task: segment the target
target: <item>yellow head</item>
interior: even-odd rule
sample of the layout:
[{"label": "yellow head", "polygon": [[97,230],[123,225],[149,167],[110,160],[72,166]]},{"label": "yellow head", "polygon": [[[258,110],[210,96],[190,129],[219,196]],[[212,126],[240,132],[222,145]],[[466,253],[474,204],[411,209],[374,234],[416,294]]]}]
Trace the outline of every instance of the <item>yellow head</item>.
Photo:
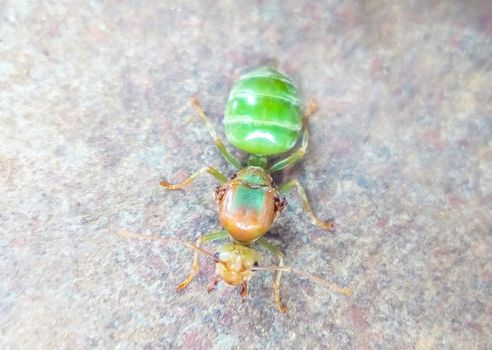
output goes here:
[{"label": "yellow head", "polygon": [[237,286],[245,282],[249,281],[253,274],[252,268],[256,266],[260,256],[253,249],[240,245],[231,243],[227,243],[219,247],[215,255],[220,260],[216,265],[216,273],[221,276],[225,283],[232,286]]}]

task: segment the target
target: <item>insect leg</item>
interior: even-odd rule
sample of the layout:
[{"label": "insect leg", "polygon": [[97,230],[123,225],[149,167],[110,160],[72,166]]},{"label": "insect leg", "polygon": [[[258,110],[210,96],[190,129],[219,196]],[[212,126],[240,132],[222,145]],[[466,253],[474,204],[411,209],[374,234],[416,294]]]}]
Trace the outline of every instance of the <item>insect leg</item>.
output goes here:
[{"label": "insect leg", "polygon": [[215,289],[217,285],[221,280],[220,276],[215,276],[214,278],[209,284],[207,288],[207,290],[209,293]]},{"label": "insect leg", "polygon": [[[273,286],[275,302],[278,308],[279,312],[284,313],[287,311],[286,306],[282,303],[280,293],[280,282],[282,274],[282,271],[276,271],[275,279]],[[281,267],[283,266],[283,254],[276,246],[269,242],[265,238],[261,237],[257,240],[257,243],[266,249],[278,258],[278,266]]]},{"label": "insect leg", "polygon": [[227,150],[222,141],[218,136],[213,126],[209,120],[206,116],[203,110],[197,97],[196,96],[192,98],[192,104],[199,116],[204,122],[210,134],[213,139],[214,143],[224,158],[232,165],[239,170],[242,167],[240,161]]},{"label": "insect leg", "polygon": [[241,292],[242,302],[244,303],[246,300],[247,299],[248,287],[247,281],[246,281],[242,283],[241,288]]},{"label": "insect leg", "polygon": [[166,181],[160,181],[160,185],[167,189],[174,190],[183,188],[187,186],[192,183],[194,179],[206,172],[207,172],[213,176],[222,184],[228,181],[227,177],[220,172],[216,169],[209,166],[207,166],[202,168],[198,171],[193,174],[183,181],[177,184],[171,184]]},{"label": "insect leg", "polygon": [[309,141],[308,120],[311,115],[316,111],[317,105],[313,102],[311,102],[303,118],[304,119],[303,132],[303,136],[302,140],[301,147],[285,159],[279,161],[273,165],[269,168],[269,172],[272,173],[293,165],[303,157],[307,149]]},{"label": "insect leg", "polygon": [[[216,231],[218,232],[213,232],[205,235],[201,235],[196,242],[196,246],[200,247],[202,243],[214,241],[226,238],[229,234],[225,231]],[[183,282],[178,285],[177,289],[182,289],[186,287],[192,280],[199,271],[199,263],[198,256],[199,252],[195,250],[193,261],[192,268],[189,275]]]},{"label": "insect leg", "polygon": [[6,182],[7,184],[10,180],[12,172],[12,160],[8,158],[2,157],[0,155],[0,163],[3,163],[5,167],[6,171],[5,183]]},{"label": "insect leg", "polygon": [[318,226],[326,230],[334,230],[335,224],[333,220],[322,221],[316,216],[312,210],[308,200],[304,189],[300,183],[297,179],[295,179],[281,185],[278,191],[281,196],[291,191],[295,187],[301,199],[304,209],[310,217],[313,224]]}]

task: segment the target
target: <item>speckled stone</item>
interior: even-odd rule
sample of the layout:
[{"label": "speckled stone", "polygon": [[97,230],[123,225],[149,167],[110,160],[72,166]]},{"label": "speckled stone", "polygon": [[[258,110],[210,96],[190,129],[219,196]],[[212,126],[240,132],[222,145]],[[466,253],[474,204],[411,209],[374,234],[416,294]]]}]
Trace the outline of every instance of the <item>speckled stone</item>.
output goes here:
[{"label": "speckled stone", "polygon": [[[492,144],[492,8],[489,1],[195,1],[106,1],[75,2],[4,1],[0,6],[0,280],[0,349],[176,348],[181,349],[492,349]],[[131,241],[116,236],[119,229],[188,239],[219,228],[212,195],[214,179],[204,176],[184,192],[167,192],[159,187],[159,180],[179,181],[205,164],[215,166],[232,175],[233,169],[219,156],[205,128],[189,106],[190,97],[196,93],[222,136],[221,120],[229,89],[244,69],[268,62],[291,76],[301,88],[304,103],[317,99],[320,111],[310,120],[311,144],[303,163],[283,172],[278,180],[298,178],[306,187],[315,211],[323,218],[336,218],[337,231],[331,235],[310,224],[295,194],[268,237],[285,252],[286,264],[316,273],[356,291],[352,297],[341,296],[294,275],[285,276],[281,292],[290,312],[284,316],[276,312],[271,290],[272,273],[258,273],[251,282],[249,299],[243,305],[237,291],[222,286],[209,295],[205,289],[215,269],[205,258],[196,280],[183,292],[174,291],[190,266],[192,252],[180,246]]]}]

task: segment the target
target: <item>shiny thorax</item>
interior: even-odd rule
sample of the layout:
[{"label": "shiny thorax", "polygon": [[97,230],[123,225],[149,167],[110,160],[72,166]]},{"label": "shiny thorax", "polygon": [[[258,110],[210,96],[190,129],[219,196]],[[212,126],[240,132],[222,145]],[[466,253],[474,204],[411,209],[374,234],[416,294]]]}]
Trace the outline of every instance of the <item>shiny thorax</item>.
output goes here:
[{"label": "shiny thorax", "polygon": [[286,203],[285,199],[279,195],[270,175],[265,169],[254,166],[249,166],[242,169],[226,183],[217,187],[216,194],[216,198],[220,223],[236,242],[247,244],[252,243],[267,232],[270,228],[278,215],[284,207]]}]

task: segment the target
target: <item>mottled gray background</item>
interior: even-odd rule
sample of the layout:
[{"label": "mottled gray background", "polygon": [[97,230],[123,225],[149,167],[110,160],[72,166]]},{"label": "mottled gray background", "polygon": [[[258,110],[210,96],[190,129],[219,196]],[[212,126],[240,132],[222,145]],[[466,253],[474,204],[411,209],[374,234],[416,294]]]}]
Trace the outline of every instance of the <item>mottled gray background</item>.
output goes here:
[{"label": "mottled gray background", "polygon": [[[204,349],[284,348],[395,349],[491,349],[492,313],[491,279],[492,127],[492,9],[490,1],[115,1],[45,2],[12,0],[0,2],[0,155],[11,160],[11,176],[8,161],[0,162],[0,348],[22,349],[161,348]],[[299,178],[307,189],[314,208],[321,218],[335,217],[338,231],[331,235],[309,224],[296,196],[289,196],[289,206],[268,236],[286,253],[286,263],[321,275],[356,291],[350,299],[292,275],[286,276],[282,290],[289,314],[277,314],[271,293],[271,273],[258,273],[252,281],[248,303],[242,304],[237,290],[222,287],[210,295],[205,292],[214,267],[203,258],[203,270],[186,291],[177,293],[174,288],[186,275],[192,254],[186,247],[129,241],[115,236],[119,229],[192,239],[218,227],[212,194],[214,180],[206,175],[184,192],[166,192],[159,187],[159,179],[179,180],[204,165],[213,165],[230,174],[232,170],[218,154],[206,130],[188,104],[191,96],[198,93],[208,114],[222,134],[221,117],[229,89],[243,69],[266,62],[275,63],[299,84],[305,100],[317,99],[320,109],[311,121],[311,145],[303,163],[283,173],[283,178]]]}]

